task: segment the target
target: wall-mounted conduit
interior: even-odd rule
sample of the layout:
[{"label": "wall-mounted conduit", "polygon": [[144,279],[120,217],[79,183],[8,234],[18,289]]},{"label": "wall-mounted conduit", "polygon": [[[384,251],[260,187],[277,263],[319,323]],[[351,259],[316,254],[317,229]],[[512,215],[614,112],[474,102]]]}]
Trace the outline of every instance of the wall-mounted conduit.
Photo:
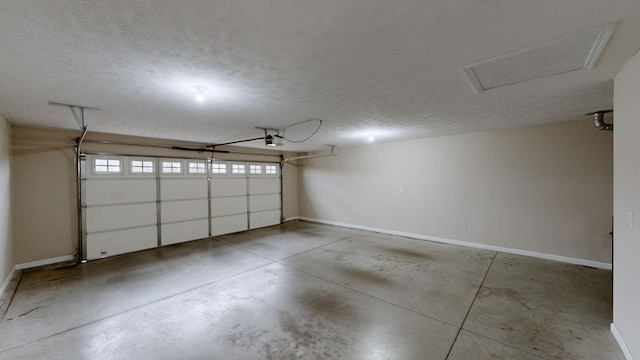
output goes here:
[{"label": "wall-mounted conduit", "polygon": [[594,126],[599,129],[602,130],[606,130],[613,131],[613,124],[609,123],[606,123],[604,120],[605,114],[614,112],[612,111],[614,110],[601,110],[597,111],[585,114],[589,116],[593,116],[594,120]]}]

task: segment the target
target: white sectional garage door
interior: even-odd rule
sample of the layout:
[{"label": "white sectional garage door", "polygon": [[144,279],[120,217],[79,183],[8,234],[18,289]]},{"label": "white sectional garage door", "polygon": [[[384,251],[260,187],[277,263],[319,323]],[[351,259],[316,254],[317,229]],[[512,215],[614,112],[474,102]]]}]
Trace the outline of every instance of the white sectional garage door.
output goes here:
[{"label": "white sectional garage door", "polygon": [[207,165],[204,160],[160,159],[159,169],[160,175],[160,245],[166,245],[198,239],[209,237],[208,202],[208,184]]},{"label": "white sectional garage door", "polygon": [[280,195],[281,190],[280,186],[281,182],[278,176],[278,167],[274,164],[249,163],[248,191],[249,201],[249,220],[250,228],[253,229],[271,225],[280,221],[281,214],[280,209],[281,200]]},{"label": "white sectional garage door", "polygon": [[[93,259],[155,247],[158,243],[157,222],[157,183],[155,174],[144,172],[143,164],[149,166],[155,163],[154,159],[138,158],[134,160],[123,157],[90,157],[83,167],[85,171],[83,206],[83,216],[86,259]],[[142,166],[131,168],[126,167],[128,163]]]},{"label": "white sectional garage door", "polygon": [[249,219],[247,197],[247,178],[246,163],[220,162],[212,161],[211,192],[211,234],[213,236],[247,230],[249,226],[248,223]]},{"label": "white sectional garage door", "polygon": [[117,156],[87,155],[82,162],[83,258],[89,260],[171,244],[279,224],[282,216],[281,181],[279,164],[271,163]]}]

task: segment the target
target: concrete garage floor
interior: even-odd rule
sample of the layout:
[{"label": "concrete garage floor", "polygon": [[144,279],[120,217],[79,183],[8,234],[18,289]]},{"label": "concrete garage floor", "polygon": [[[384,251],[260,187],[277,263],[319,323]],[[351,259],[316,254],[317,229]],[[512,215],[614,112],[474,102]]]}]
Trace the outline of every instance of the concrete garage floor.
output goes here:
[{"label": "concrete garage floor", "polygon": [[608,271],[507,254],[303,222],[292,222],[279,226],[139,252],[69,267],[25,272],[0,326],[0,359],[409,359],[624,359],[608,329],[611,321],[611,275]]}]

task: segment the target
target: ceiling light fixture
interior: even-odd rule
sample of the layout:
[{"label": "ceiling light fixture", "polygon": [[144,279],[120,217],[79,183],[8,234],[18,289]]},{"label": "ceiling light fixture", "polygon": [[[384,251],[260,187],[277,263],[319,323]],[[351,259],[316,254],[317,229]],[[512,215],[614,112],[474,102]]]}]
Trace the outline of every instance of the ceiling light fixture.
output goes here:
[{"label": "ceiling light fixture", "polygon": [[195,90],[196,88],[196,93],[197,93],[195,98],[197,102],[204,102],[205,99],[204,94],[205,90],[206,92],[206,88],[203,86],[194,86]]},{"label": "ceiling light fixture", "polygon": [[372,136],[371,135],[368,139],[369,142],[374,142],[375,140],[376,139]]}]

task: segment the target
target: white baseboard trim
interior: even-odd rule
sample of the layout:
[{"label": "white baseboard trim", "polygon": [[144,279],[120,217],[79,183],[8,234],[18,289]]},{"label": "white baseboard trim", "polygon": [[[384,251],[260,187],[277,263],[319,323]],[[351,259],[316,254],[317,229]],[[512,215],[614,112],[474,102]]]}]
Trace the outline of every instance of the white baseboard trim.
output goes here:
[{"label": "white baseboard trim", "polygon": [[298,220],[302,219],[298,216],[292,216],[294,217],[289,217],[284,219],[283,222],[286,222]]},{"label": "white baseboard trim", "polygon": [[617,342],[624,355],[627,360],[634,360],[622,337],[618,331],[614,323],[611,323],[610,328],[610,330]]},{"label": "white baseboard trim", "polygon": [[19,264],[15,265],[16,270],[20,270],[32,268],[42,266],[49,265],[57,263],[69,261],[72,261],[76,258],[72,255],[67,255],[59,257],[40,260],[24,263]]},{"label": "white baseboard trim", "polygon": [[15,273],[18,269],[14,266],[6,278],[4,282],[0,288],[0,298],[3,295],[10,282],[13,278],[15,274]]},{"label": "white baseboard trim", "polygon": [[477,243],[418,234],[404,232],[350,224],[311,218],[305,217],[297,217],[297,219],[312,222],[343,227],[394,235],[417,239],[449,244],[476,248],[513,254],[533,257],[586,266],[608,270],[612,270],[612,264],[608,263],[556,255],[516,249],[496,246]]}]

